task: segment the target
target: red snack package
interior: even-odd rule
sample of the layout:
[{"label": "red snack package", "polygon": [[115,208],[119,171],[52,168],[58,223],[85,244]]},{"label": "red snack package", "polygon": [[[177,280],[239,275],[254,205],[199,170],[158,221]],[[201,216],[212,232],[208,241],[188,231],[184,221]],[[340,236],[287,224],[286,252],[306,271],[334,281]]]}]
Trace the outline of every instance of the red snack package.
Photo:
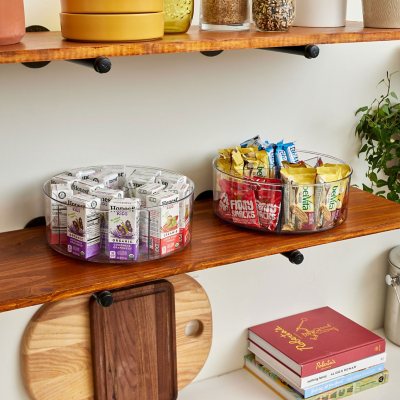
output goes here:
[{"label": "red snack package", "polygon": [[278,179],[257,177],[254,178],[260,185],[257,191],[256,200],[260,225],[264,228],[272,232],[276,230],[279,220],[281,208],[282,194],[281,186],[282,182]]},{"label": "red snack package", "polygon": [[257,206],[256,202],[255,193],[253,190],[238,190],[233,192],[230,201],[230,205],[232,216],[232,221],[235,223],[252,227],[259,228],[260,226],[257,210]]},{"label": "red snack package", "polygon": [[232,181],[224,179],[220,179],[219,181],[219,185],[221,190],[220,194],[220,198],[218,202],[218,209],[217,211],[220,216],[224,219],[231,221],[232,219],[232,214],[230,206],[230,202],[232,195]]},{"label": "red snack package", "polygon": [[279,187],[270,186],[272,188],[258,190],[257,195],[257,207],[260,225],[268,230],[272,232],[276,230],[279,220],[281,207],[282,193]]}]

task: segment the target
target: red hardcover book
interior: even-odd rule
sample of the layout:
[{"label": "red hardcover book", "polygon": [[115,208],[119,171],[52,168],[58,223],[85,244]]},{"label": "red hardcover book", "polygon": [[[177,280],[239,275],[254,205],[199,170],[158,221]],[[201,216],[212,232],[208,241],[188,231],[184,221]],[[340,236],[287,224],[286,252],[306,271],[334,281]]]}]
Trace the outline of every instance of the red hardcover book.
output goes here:
[{"label": "red hardcover book", "polygon": [[323,307],[272,321],[249,328],[249,339],[262,348],[301,377],[312,375],[329,369],[334,368],[378,354],[385,352],[385,340],[377,335],[328,307]]}]

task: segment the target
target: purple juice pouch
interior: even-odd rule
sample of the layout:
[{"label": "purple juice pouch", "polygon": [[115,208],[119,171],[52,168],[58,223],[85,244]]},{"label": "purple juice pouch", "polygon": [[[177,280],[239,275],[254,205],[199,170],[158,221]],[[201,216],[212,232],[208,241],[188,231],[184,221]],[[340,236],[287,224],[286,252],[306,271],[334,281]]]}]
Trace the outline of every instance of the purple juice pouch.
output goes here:
[{"label": "purple juice pouch", "polygon": [[123,199],[112,199],[109,204],[108,229],[108,248],[109,258],[112,260],[129,260],[134,261],[138,259],[139,253],[139,219],[140,205],[141,203],[139,199],[125,198]]},{"label": "purple juice pouch", "polygon": [[100,198],[85,194],[79,194],[69,197],[67,204],[67,249],[69,253],[87,259],[100,253]]},{"label": "purple juice pouch", "polygon": [[290,163],[297,163],[299,160],[298,155],[296,151],[295,146],[293,142],[291,142],[284,144],[283,147],[286,153],[287,159]]}]

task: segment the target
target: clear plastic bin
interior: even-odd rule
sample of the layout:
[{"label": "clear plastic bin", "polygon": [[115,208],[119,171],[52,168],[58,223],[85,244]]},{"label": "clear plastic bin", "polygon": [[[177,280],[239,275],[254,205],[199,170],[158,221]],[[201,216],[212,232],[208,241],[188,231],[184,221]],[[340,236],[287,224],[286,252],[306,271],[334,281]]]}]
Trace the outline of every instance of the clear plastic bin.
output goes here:
[{"label": "clear plastic bin", "polygon": [[[184,249],[191,241],[194,184],[189,178],[172,171],[149,167],[133,166],[107,166],[74,169],[73,173],[79,170],[95,172],[101,174],[105,171],[118,176],[112,183],[113,194],[94,195],[93,201],[80,203],[82,198],[88,199],[87,195],[93,196],[92,192],[71,199],[71,194],[78,194],[76,185],[70,182],[71,189],[62,190],[69,187],[54,177],[46,182],[43,187],[45,198],[46,232],[48,243],[54,250],[67,256],[92,262],[111,263],[133,263],[162,258]],[[152,177],[156,175],[156,182],[164,185],[161,195],[154,192],[152,199],[154,206],[148,206],[143,199],[140,206],[134,196],[136,188],[143,183],[137,178],[144,175]],[[93,187],[92,176],[87,179],[75,179],[84,185],[90,181]],[[177,190],[178,186],[173,184],[174,180],[182,182],[182,178],[187,183]],[[55,182],[63,186],[55,186]],[[147,197],[144,192],[142,199]]]},{"label": "clear plastic bin", "polygon": [[[335,227],[344,222],[347,216],[350,183],[352,171],[344,178],[327,183],[305,184],[284,183],[280,176],[280,168],[273,168],[267,172],[268,178],[278,178],[272,183],[265,183],[262,178],[252,177],[250,171],[245,171],[246,177],[240,177],[232,173],[227,173],[217,168],[218,157],[213,160],[214,189],[213,193],[214,199],[213,204],[216,215],[226,221],[239,226],[271,233],[286,234],[309,233],[327,230]],[[298,151],[299,159],[305,161],[308,165],[315,166],[320,159],[323,163],[338,164],[346,164],[341,160],[327,155],[306,151]]]}]

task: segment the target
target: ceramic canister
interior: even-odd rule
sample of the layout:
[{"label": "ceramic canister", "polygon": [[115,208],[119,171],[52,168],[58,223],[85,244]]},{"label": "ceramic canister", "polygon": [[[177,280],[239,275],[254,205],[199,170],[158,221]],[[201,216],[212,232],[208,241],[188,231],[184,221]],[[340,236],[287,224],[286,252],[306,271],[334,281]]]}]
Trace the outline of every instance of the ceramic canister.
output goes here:
[{"label": "ceramic canister", "polygon": [[294,22],[294,26],[313,27],[337,27],[344,26],[346,21],[347,0],[296,0],[296,17]]},{"label": "ceramic canister", "polygon": [[17,43],[21,40],[25,33],[25,24],[24,5],[23,0],[0,0],[0,45],[8,45]]},{"label": "ceramic canister", "polygon": [[386,337],[394,343],[400,346],[400,245],[389,252],[388,273],[386,276],[387,290],[384,326]]}]

